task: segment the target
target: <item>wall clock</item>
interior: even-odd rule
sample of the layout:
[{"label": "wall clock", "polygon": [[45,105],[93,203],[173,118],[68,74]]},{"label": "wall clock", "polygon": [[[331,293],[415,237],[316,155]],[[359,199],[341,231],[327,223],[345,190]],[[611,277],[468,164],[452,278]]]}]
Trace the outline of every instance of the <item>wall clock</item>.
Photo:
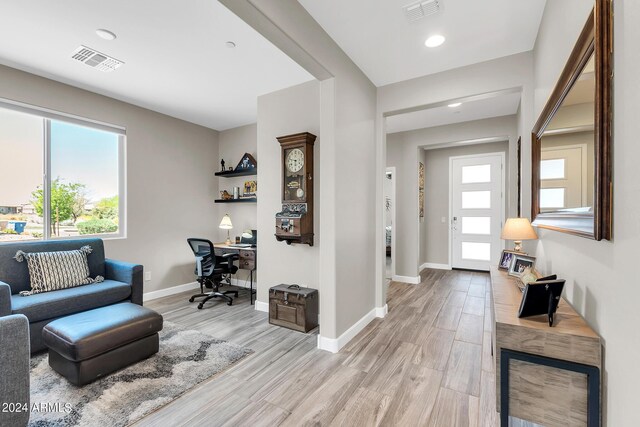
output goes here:
[{"label": "wall clock", "polygon": [[282,152],[282,211],[276,214],[276,231],[275,236],[278,241],[285,241],[289,244],[294,243],[304,243],[313,246],[313,152],[316,135],[306,132],[278,137]]}]

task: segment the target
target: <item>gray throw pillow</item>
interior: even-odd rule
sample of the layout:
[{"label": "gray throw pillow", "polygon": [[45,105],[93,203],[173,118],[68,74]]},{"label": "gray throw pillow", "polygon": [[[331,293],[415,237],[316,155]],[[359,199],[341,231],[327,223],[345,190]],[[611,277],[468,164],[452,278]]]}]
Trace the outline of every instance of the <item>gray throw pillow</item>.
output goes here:
[{"label": "gray throw pillow", "polygon": [[104,282],[103,276],[98,276],[94,279],[91,278],[88,264],[87,257],[92,251],[91,246],[84,246],[78,250],[28,253],[19,250],[14,258],[19,262],[27,261],[30,278],[31,290],[19,292],[24,296],[45,292],[75,287],[88,284]]}]

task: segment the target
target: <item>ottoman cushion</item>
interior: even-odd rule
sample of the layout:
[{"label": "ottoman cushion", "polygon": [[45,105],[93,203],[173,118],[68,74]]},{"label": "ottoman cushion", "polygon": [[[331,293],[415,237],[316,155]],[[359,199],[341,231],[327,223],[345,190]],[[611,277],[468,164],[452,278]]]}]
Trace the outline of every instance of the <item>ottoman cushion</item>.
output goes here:
[{"label": "ottoman cushion", "polygon": [[161,315],[150,309],[131,303],[121,303],[91,310],[54,320],[45,326],[42,333],[44,342],[49,348],[70,361],[81,361],[89,359],[156,333],[162,329],[163,319]]}]

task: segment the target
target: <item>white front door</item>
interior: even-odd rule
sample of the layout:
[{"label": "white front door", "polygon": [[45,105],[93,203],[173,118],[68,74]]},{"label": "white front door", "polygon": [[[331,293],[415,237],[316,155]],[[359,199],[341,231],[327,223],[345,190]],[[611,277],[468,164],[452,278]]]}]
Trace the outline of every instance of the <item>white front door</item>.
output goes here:
[{"label": "white front door", "polygon": [[503,169],[504,159],[504,153],[485,155],[457,157],[451,158],[450,165],[452,187],[451,192],[451,206],[452,210],[451,227],[452,267],[457,268],[480,270],[489,270],[490,265],[496,265],[503,247],[503,242],[499,239],[503,221],[504,203],[503,195],[504,181]]}]

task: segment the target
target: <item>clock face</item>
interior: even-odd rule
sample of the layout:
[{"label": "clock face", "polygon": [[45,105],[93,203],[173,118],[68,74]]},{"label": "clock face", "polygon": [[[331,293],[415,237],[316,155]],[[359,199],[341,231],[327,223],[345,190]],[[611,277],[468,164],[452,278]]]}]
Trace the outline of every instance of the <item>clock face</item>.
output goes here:
[{"label": "clock face", "polygon": [[287,167],[289,171],[294,172],[298,172],[303,168],[304,164],[304,154],[302,150],[295,148],[290,151],[286,157],[286,161],[285,162]]}]

